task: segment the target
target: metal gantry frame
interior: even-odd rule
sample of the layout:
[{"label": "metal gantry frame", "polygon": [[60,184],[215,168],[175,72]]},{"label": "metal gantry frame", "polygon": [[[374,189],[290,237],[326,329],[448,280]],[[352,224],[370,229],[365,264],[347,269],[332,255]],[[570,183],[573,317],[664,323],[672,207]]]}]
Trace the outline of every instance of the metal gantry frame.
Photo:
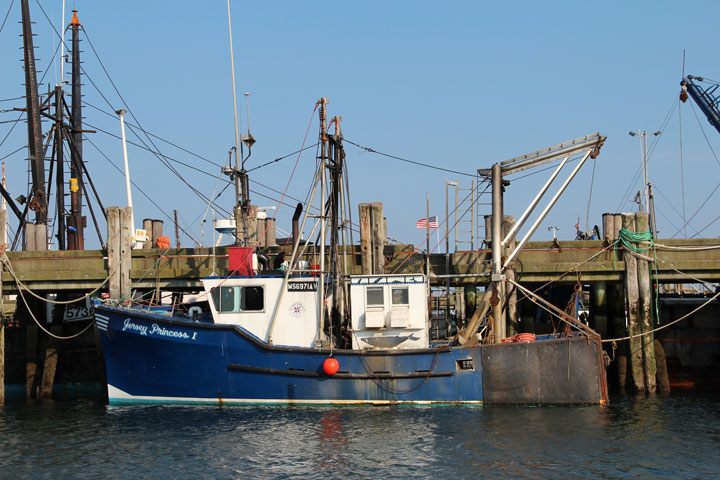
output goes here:
[{"label": "metal gantry frame", "polygon": [[[491,236],[492,256],[492,272],[491,277],[493,292],[492,310],[494,343],[500,343],[505,336],[505,317],[502,309],[504,302],[506,288],[504,272],[537,229],[588,158],[596,158],[606,138],[598,133],[594,133],[502,162],[494,164],[490,169],[479,169],[478,174],[490,179],[492,186],[492,232]],[[503,208],[503,188],[506,183],[504,176],[540,166],[557,160],[562,159],[558,165],[515,224],[503,239],[502,228],[504,215]],[[513,250],[506,252],[506,248],[526,222],[570,158],[575,155],[582,155],[581,159],[553,196]]]}]

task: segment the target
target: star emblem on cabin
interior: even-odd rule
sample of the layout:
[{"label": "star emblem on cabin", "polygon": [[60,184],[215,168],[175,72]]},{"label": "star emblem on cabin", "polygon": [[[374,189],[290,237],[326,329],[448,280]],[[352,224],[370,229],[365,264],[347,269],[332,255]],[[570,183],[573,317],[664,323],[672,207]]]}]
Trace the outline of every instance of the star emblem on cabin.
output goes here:
[{"label": "star emblem on cabin", "polygon": [[305,310],[304,306],[301,303],[297,302],[290,307],[290,312],[293,316],[297,317],[301,316],[304,312]]}]

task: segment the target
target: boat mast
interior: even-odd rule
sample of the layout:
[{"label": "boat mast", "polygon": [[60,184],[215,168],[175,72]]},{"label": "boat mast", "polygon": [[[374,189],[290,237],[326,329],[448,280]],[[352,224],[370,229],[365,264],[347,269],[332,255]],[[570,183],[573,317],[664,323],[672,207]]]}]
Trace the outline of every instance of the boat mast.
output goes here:
[{"label": "boat mast", "polygon": [[318,100],[319,108],[320,130],[320,138],[321,148],[320,165],[318,171],[320,178],[321,185],[320,234],[320,278],[318,290],[318,297],[320,301],[319,316],[319,321],[318,342],[324,344],[326,339],[324,334],[325,320],[325,247],[327,223],[326,202],[326,176],[328,144],[328,138],[326,128],[326,106],[329,102],[328,98],[323,97]]},{"label": "boat mast", "polygon": [[32,174],[32,189],[29,201],[29,208],[35,211],[35,223],[45,225],[47,220],[47,199],[45,188],[44,150],[42,143],[42,129],[34,51],[33,38],[28,0],[21,0],[23,34],[25,77],[29,156]]},{"label": "boat mast", "polygon": [[77,17],[77,10],[73,10],[73,17],[71,22],[72,42],[72,89],[71,93],[72,99],[71,119],[72,129],[71,141],[72,141],[70,170],[71,182],[70,188],[71,192],[71,207],[68,222],[68,250],[84,250],[84,230],[86,222],[82,215],[83,185],[83,173],[82,168],[83,156],[82,139],[83,135],[82,124],[82,103],[80,47],[79,30],[81,26]]}]

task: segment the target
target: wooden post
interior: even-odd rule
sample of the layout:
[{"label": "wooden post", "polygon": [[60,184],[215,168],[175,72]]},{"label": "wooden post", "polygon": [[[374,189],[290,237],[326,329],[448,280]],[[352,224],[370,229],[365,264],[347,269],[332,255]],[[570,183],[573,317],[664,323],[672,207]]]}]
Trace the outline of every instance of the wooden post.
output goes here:
[{"label": "wooden post", "polygon": [[[4,264],[0,268],[0,406],[3,406],[5,401],[5,338],[4,325],[5,321],[3,313],[4,301],[4,296],[2,290],[2,273],[4,270]],[[0,210],[0,243],[5,249],[9,248],[5,245],[7,218],[7,210]]]},{"label": "wooden post", "polygon": [[[152,241],[152,248],[157,248],[157,239],[163,235],[163,221],[156,219],[152,221],[152,233],[151,237]],[[128,208],[127,206],[123,208]]]},{"label": "wooden post", "polygon": [[[656,369],[654,347],[654,336],[651,332],[652,328],[652,287],[651,283],[649,261],[638,258],[638,279],[640,306],[640,329],[643,334],[641,338],[643,355],[643,361],[646,391],[653,395],[656,391]],[[649,231],[649,217],[647,212],[637,212],[635,215],[635,224],[636,232],[643,233]]]},{"label": "wooden post", "polygon": [[[126,301],[130,300],[131,287],[130,274],[132,255],[132,238],[133,234],[132,217],[132,207],[120,207],[120,297]],[[155,221],[153,221],[153,230],[155,230]]]},{"label": "wooden post", "polygon": [[273,218],[265,218],[265,246],[277,246],[276,237],[276,220]]},{"label": "wooden post", "polygon": [[666,362],[666,358],[662,342],[658,339],[654,339],[654,349],[657,377],[657,388],[658,392],[663,394],[670,393],[670,387]]},{"label": "wooden post", "polygon": [[[0,268],[0,406],[3,406],[5,401],[5,337],[4,326],[5,320],[2,312],[4,305],[4,296],[2,290],[2,274],[4,270],[4,264]],[[5,235],[5,231],[7,220],[7,210],[0,210],[0,243],[4,243]],[[7,245],[3,244],[3,248],[7,248]]]},{"label": "wooden post", "polygon": [[154,239],[152,237],[152,219],[148,218],[144,219],[143,218],[142,228],[146,231],[148,238],[148,242],[143,246],[146,248],[151,248],[154,243]]},{"label": "wooden post", "polygon": [[372,240],[373,272],[375,274],[384,274],[384,248],[386,237],[383,215],[383,204],[379,202],[373,202],[371,205],[371,218]]},{"label": "wooden post", "polygon": [[258,244],[258,232],[257,209],[257,205],[250,205],[247,210],[246,227],[247,228],[245,240],[246,241],[245,246],[255,248]]},{"label": "wooden post", "polygon": [[362,274],[364,275],[368,275],[372,273],[371,229],[370,212],[371,204],[365,203],[358,204],[359,211],[360,233],[361,256]]},{"label": "wooden post", "polygon": [[603,281],[601,282],[596,282],[592,284],[590,295],[591,297],[590,314],[590,318],[593,324],[593,328],[600,334],[602,338],[608,338],[608,319],[607,296],[607,283]]},{"label": "wooden post", "polygon": [[[120,211],[118,207],[109,207],[107,210],[107,226],[108,230],[107,239],[108,271],[110,276],[109,285],[109,293],[111,299],[119,300],[121,296],[120,250]],[[148,236],[153,239],[151,229]]]},{"label": "wooden post", "polygon": [[609,243],[613,241],[616,237],[613,234],[614,218],[613,214],[609,213],[603,213],[602,216],[602,226],[603,230],[602,235],[603,235],[603,239]]},{"label": "wooden post", "polygon": [[[613,283],[608,286],[606,294],[608,307],[608,325],[612,327],[612,337],[623,337],[627,335],[625,304],[625,297],[623,289],[623,284],[617,283]],[[620,392],[624,393],[627,384],[628,344],[626,341],[621,341],[615,344],[615,351],[609,354],[615,358],[616,378]],[[622,216],[619,214],[605,214],[603,224],[605,236],[610,244],[617,240],[622,223]],[[608,260],[613,262],[612,258],[622,259],[622,255],[621,251],[613,249],[608,256]]]},{"label": "wooden post", "polygon": [[[630,337],[642,333],[641,327],[639,298],[638,271],[637,258],[633,255],[627,253],[623,256],[625,264],[625,289],[627,305],[627,311]],[[629,340],[630,358],[630,363],[633,380],[636,392],[645,392],[645,382],[642,341],[642,337],[634,337]],[[622,214],[622,224],[624,229],[633,232],[635,231],[634,218],[634,214]]]},{"label": "wooden post", "polygon": [[260,248],[266,246],[266,223],[267,219],[263,218],[257,220],[257,244]]},{"label": "wooden post", "polygon": [[[58,357],[57,353],[57,343],[56,339],[49,337],[47,341],[47,345],[43,362],[42,376],[40,381],[38,398],[43,399],[51,398],[57,366]],[[59,326],[51,326],[49,330],[54,334],[59,333],[60,329]],[[63,321],[61,317],[59,321]],[[53,323],[57,320],[53,319]]]},{"label": "wooden post", "polygon": [[36,224],[34,234],[35,232],[35,251],[48,251],[47,232],[47,226],[44,224]]},{"label": "wooden post", "polygon": [[25,242],[25,251],[36,251],[35,244],[35,224],[30,223],[26,223],[24,230]]},{"label": "wooden post", "polygon": [[[39,362],[38,354],[40,349],[39,340],[38,328],[35,322],[32,318],[33,314],[40,310],[39,305],[40,301],[26,296],[27,306],[26,329],[26,396],[28,399],[34,397],[38,392],[40,369],[38,368]],[[25,247],[26,251],[33,251],[45,249],[47,248],[46,242],[42,241],[44,225],[29,223],[25,225]],[[40,316],[39,321],[42,321],[42,316]],[[18,304],[22,303],[21,299]]]}]

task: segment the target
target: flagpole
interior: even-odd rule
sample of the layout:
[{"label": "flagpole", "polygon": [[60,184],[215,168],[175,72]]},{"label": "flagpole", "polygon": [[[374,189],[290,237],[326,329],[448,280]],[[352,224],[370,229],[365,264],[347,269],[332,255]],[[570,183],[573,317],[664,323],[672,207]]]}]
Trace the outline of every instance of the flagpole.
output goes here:
[{"label": "flagpole", "polygon": [[426,193],[426,247],[427,251],[426,260],[426,273],[429,278],[430,275],[430,234],[429,203],[429,195],[430,194]]}]

